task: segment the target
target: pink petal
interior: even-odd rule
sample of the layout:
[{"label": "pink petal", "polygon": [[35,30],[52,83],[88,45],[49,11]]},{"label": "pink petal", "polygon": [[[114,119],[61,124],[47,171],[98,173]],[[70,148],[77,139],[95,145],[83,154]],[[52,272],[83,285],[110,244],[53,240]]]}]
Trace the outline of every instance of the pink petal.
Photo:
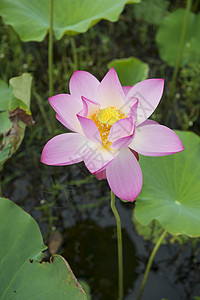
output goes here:
[{"label": "pink petal", "polygon": [[48,165],[68,165],[72,164],[77,163],[83,160],[83,152],[86,150],[84,145],[87,141],[87,139],[82,135],[78,133],[67,133],[59,135],[58,135],[49,140],[43,149],[41,157],[41,162]]},{"label": "pink petal", "polygon": [[123,111],[126,115],[131,116],[134,111],[134,118],[138,119],[137,118],[137,112],[138,102],[139,102],[138,98],[134,97],[131,97],[127,98],[126,96],[125,103],[123,109]]},{"label": "pink petal", "polygon": [[122,88],[125,95],[126,96],[127,95],[129,91],[133,86],[123,86]]},{"label": "pink petal", "polygon": [[77,100],[77,98],[67,94],[59,94],[49,98],[49,101],[51,105],[56,112],[59,117],[57,115],[57,119],[65,126],[69,129],[76,132],[82,133],[82,130],[79,122],[76,116],[76,114],[80,112],[80,111],[83,107],[82,101]]},{"label": "pink petal", "polygon": [[94,174],[98,180],[106,179],[106,169],[102,169],[104,170],[96,173],[94,173]]},{"label": "pink petal", "polygon": [[179,152],[183,150],[184,150],[184,148],[181,141],[174,131],[165,126],[157,124],[148,124],[150,125],[145,125],[137,127],[133,141],[129,147],[139,153],[143,155],[150,156],[162,156],[171,154]]},{"label": "pink petal", "polygon": [[99,103],[92,100],[90,100],[82,96],[81,98],[83,102],[83,110],[79,113],[81,116],[88,117],[92,115],[94,113],[100,108],[100,104]]},{"label": "pink petal", "polygon": [[119,152],[120,151],[109,149],[109,150],[101,145],[96,144],[88,140],[88,144],[87,151],[85,151],[84,156],[84,161],[86,166],[91,173],[97,173],[104,170],[106,166],[107,166],[115,159]]},{"label": "pink petal", "polygon": [[130,103],[129,101],[130,105],[132,101],[132,103],[132,104],[128,112],[128,117],[132,117],[132,118],[134,122],[134,124],[136,123],[137,119],[138,108],[138,104],[139,100],[137,98],[133,98],[130,100],[132,100]]},{"label": "pink petal", "polygon": [[101,138],[100,133],[96,125],[92,120],[82,116],[78,114],[77,113],[77,117],[81,125],[83,132],[87,138],[95,143],[100,144],[101,144]]},{"label": "pink petal", "polygon": [[93,75],[85,71],[75,71],[72,76],[70,80],[69,85],[70,93],[74,96],[78,98],[79,98],[82,96],[83,96],[89,99],[96,100],[97,98],[97,90],[100,83]]},{"label": "pink petal", "polygon": [[131,89],[129,91],[126,97],[126,99],[130,98],[131,97],[135,97],[139,99],[137,117],[137,123],[138,125],[147,119],[153,112],[157,106],[162,96],[163,91],[164,87],[164,80],[162,79],[148,79],[138,83]]},{"label": "pink petal", "polygon": [[142,186],[143,179],[142,178],[142,172],[138,162],[134,154],[127,148],[122,149],[117,157],[106,169],[106,174],[109,185],[112,190],[116,196],[124,200],[129,201],[134,201],[140,193]]},{"label": "pink petal", "polygon": [[138,128],[139,128],[145,125],[157,125],[155,124],[159,125],[160,125],[160,124],[153,120],[149,119],[146,120],[137,127]]},{"label": "pink petal", "polygon": [[98,96],[97,101],[104,107],[110,107],[108,106],[119,108],[117,109],[122,109],[122,112],[125,104],[125,98],[123,90],[118,78],[116,71],[112,67],[105,76],[101,82],[98,89]]},{"label": "pink petal", "polygon": [[128,118],[122,119],[114,123],[111,128],[109,133],[108,140],[111,142],[113,142],[119,139],[120,138],[125,137],[133,133],[134,126],[133,121],[134,120],[130,117]]},{"label": "pink petal", "polygon": [[134,135],[135,131],[134,133],[128,136],[124,137],[121,138],[113,142],[111,146],[112,149],[120,149],[128,147],[130,145],[134,138]]},{"label": "pink petal", "polygon": [[113,142],[111,146],[112,149],[119,149],[127,147],[132,141],[134,136],[134,132],[135,132],[133,119],[130,117],[128,118],[122,119],[114,123],[110,130],[110,132],[108,138],[109,141]]},{"label": "pink petal", "polygon": [[56,119],[61,123],[67,128],[69,128],[69,126],[67,122],[58,114],[56,114]]}]

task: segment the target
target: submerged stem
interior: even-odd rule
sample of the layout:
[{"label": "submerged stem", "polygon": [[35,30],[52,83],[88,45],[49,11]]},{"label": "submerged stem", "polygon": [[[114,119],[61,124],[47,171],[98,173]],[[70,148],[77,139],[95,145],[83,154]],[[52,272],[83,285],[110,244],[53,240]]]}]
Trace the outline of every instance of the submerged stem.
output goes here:
[{"label": "submerged stem", "polygon": [[115,217],[117,225],[117,232],[118,250],[118,285],[119,293],[118,300],[122,300],[123,298],[123,257],[122,242],[121,223],[119,215],[115,206],[115,194],[114,194],[111,189],[111,208]]},{"label": "submerged stem", "polygon": [[[49,96],[51,97],[53,94],[53,0],[49,0],[50,2],[50,16],[49,23],[50,21],[49,28],[49,35],[48,52],[48,66],[49,84]],[[54,112],[52,108],[50,110],[50,116],[51,124],[52,134],[54,134],[55,125]]]},{"label": "submerged stem", "polygon": [[148,277],[155,255],[157,252],[163,240],[167,233],[167,230],[164,230],[162,234],[155,245],[152,252],[150,256],[146,267],[144,276],[140,289],[139,293],[138,300],[140,300]]},{"label": "submerged stem", "polygon": [[180,40],[180,44],[177,58],[176,63],[173,74],[171,83],[169,95],[167,103],[167,109],[168,111],[168,107],[171,102],[172,97],[174,97],[174,104],[177,111],[177,106],[175,97],[174,96],[176,81],[178,73],[181,63],[182,54],[184,46],[184,44],[186,33],[188,22],[189,14],[191,9],[192,1],[193,0],[187,0],[186,9],[184,18],[183,23]]}]

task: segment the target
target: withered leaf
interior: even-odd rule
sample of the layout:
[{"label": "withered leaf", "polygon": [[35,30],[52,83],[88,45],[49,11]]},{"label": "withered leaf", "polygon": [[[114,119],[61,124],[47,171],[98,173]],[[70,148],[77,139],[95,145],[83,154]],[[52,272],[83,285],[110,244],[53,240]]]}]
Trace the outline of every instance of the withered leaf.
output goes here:
[{"label": "withered leaf", "polygon": [[18,107],[15,110],[11,111],[9,111],[9,119],[13,122],[14,118],[16,121],[16,117],[27,125],[34,125],[34,122],[31,115],[27,113],[22,109]]}]

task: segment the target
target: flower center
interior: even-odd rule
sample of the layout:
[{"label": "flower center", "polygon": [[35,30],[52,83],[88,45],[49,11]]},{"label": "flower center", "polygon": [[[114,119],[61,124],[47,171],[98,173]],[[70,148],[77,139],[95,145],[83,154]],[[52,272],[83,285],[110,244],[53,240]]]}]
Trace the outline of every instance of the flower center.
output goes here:
[{"label": "flower center", "polygon": [[110,148],[111,144],[112,143],[108,141],[108,137],[110,130],[110,129],[115,122],[121,119],[127,118],[126,117],[126,115],[119,110],[114,107],[107,107],[109,108],[100,109],[90,116],[90,119],[94,121],[95,125],[96,124],[101,136],[102,144],[103,147]]},{"label": "flower center", "polygon": [[112,125],[117,121],[119,120],[119,111],[113,108],[107,108],[100,110],[100,112],[98,114],[98,121],[104,124],[111,125]]}]

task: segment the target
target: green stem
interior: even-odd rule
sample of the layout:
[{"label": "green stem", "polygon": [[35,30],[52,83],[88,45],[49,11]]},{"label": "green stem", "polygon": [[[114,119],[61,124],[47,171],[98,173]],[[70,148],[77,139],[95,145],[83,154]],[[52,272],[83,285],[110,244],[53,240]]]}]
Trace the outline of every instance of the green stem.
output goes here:
[{"label": "green stem", "polygon": [[43,100],[40,96],[35,89],[32,89],[33,95],[34,96],[36,100],[42,116],[47,128],[49,134],[51,134],[51,126],[43,104]]},{"label": "green stem", "polygon": [[[50,2],[50,17],[49,36],[48,53],[48,64],[49,82],[49,97],[53,96],[53,0],[49,0]],[[50,109],[50,116],[51,124],[52,134],[54,134],[55,124],[55,118],[53,109]]]},{"label": "green stem", "polygon": [[181,33],[180,44],[177,58],[176,63],[173,74],[171,83],[169,95],[167,103],[166,111],[169,111],[168,108],[172,98],[173,97],[176,110],[175,112],[179,112],[177,110],[176,100],[174,96],[176,81],[177,77],[181,62],[182,54],[184,46],[185,37],[188,23],[189,14],[191,9],[192,1],[193,0],[187,0],[186,9]]},{"label": "green stem", "polygon": [[71,45],[73,57],[74,66],[74,70],[77,70],[78,68],[78,59],[76,45],[73,37],[71,38],[70,39]]},{"label": "green stem", "polygon": [[123,298],[123,259],[122,242],[121,223],[120,218],[115,206],[115,196],[113,192],[111,190],[111,208],[116,220],[117,226],[117,232],[118,250],[118,283],[119,293],[118,300],[122,300]]},{"label": "green stem", "polygon": [[153,261],[154,258],[163,240],[167,233],[167,230],[164,230],[162,234],[155,245],[151,254],[148,261],[145,272],[144,276],[140,289],[139,293],[138,300],[140,300],[142,295],[143,291],[144,288],[149,274]]}]

